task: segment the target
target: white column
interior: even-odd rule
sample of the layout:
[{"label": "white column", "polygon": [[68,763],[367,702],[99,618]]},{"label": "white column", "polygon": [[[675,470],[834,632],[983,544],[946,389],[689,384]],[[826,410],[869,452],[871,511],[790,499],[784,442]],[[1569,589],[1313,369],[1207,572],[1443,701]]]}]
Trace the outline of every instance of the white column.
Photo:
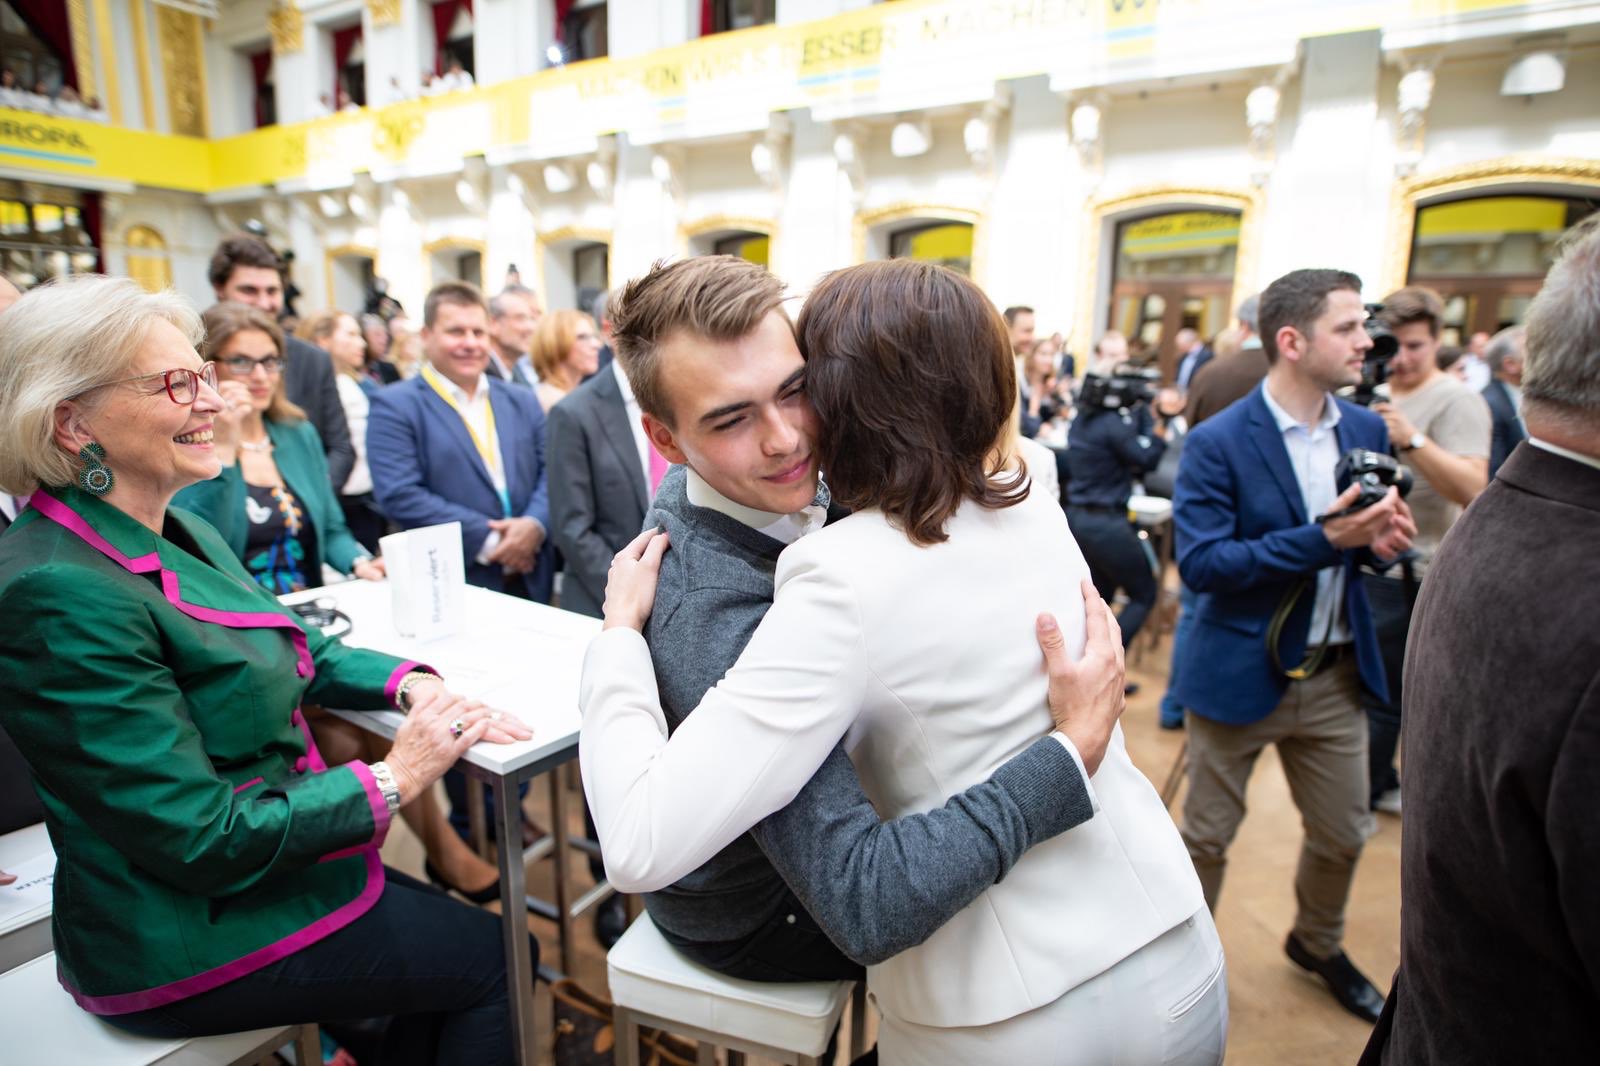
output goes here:
[{"label": "white column", "polygon": [[491,296],[502,289],[508,266],[515,264],[526,285],[537,286],[538,270],[534,258],[535,220],[522,179],[506,167],[494,167],[488,173],[487,248],[484,264],[484,279],[486,294]]},{"label": "white column", "polygon": [[408,317],[420,325],[423,314],[423,302],[431,282],[428,260],[422,253],[423,234],[407,194],[395,184],[379,187],[378,267],[388,283],[388,291],[405,307]]},{"label": "white column", "polygon": [[630,58],[682,43],[699,36],[700,0],[609,0],[607,18],[609,56],[613,58]]},{"label": "white column", "polygon": [[327,307],[327,284],[324,251],[326,244],[320,219],[315,216],[316,208],[302,196],[289,196],[286,202],[286,227],[290,246],[296,253],[291,275],[301,294],[295,307],[302,317]]},{"label": "white column", "polygon": [[397,79],[402,91],[408,96],[418,95],[420,73],[425,63],[422,57],[431,51],[432,30],[429,24],[426,40],[423,39],[424,20],[431,19],[425,0],[401,0],[399,21],[383,26],[374,26],[369,7],[363,14],[363,36],[366,61],[366,87],[369,106],[382,106],[391,102],[392,93],[391,78]]},{"label": "white column", "polygon": [[653,162],[663,146],[635,146],[620,136],[613,183],[614,226],[609,262],[614,285],[644,273],[658,257],[675,254],[677,247],[677,228],[680,222],[678,198],[674,196],[674,185],[683,180],[682,164],[669,158],[664,167]]},{"label": "white column", "polygon": [[832,123],[816,123],[804,112],[794,112],[793,134],[789,147],[790,161],[786,190],[781,207],[778,239],[775,243],[772,270],[785,281],[796,296],[806,294],[823,273],[852,263],[852,202],[848,179],[842,174],[832,148],[838,131]]},{"label": "white column", "polygon": [[1380,35],[1374,31],[1306,39],[1297,113],[1283,118],[1293,122],[1292,136],[1285,136],[1280,123],[1278,161],[1268,187],[1260,287],[1294,268],[1331,267],[1357,272],[1367,286],[1367,298],[1382,296],[1373,287],[1380,284],[1394,149],[1388,123],[1379,119]]}]

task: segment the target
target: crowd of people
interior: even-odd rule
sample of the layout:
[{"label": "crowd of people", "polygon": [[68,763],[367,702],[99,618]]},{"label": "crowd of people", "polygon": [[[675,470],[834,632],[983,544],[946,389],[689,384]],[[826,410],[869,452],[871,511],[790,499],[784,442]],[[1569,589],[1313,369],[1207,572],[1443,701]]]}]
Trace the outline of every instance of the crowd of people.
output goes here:
[{"label": "crowd of people", "polygon": [[[1228,329],[1176,334],[1166,375],[1110,330],[1080,360],[1023,305],[1000,311],[965,277],[910,260],[860,265],[825,277],[791,323],[781,283],[761,267],[723,255],[662,264],[584,309],[550,309],[514,279],[491,297],[460,281],[435,285],[415,325],[392,300],[285,321],[285,262],[259,236],[230,236],[215,249],[208,309],[113,278],[73,277],[0,300],[0,602],[8,619],[0,660],[21,683],[0,714],[0,763],[31,770],[38,797],[0,790],[7,819],[45,820],[57,849],[55,936],[63,983],[84,1008],[134,1033],[187,1036],[301,1021],[393,1017],[388,1046],[434,1062],[511,1061],[499,922],[461,902],[498,898],[495,868],[465,844],[468,792],[451,764],[469,744],[526,738],[520,721],[454,695],[426,665],[343,648],[278,607],[276,597],[337,579],[382,580],[384,533],[457,521],[470,584],[605,619],[582,679],[584,786],[608,873],[681,953],[728,975],[763,981],[865,977],[875,995],[884,1061],[1220,1062],[1227,1036],[1227,969],[1212,918],[1257,757],[1274,745],[1305,829],[1284,953],[1375,1030],[1371,1062],[1499,1061],[1535,1045],[1542,1062],[1581,1058],[1597,993],[1596,839],[1584,814],[1600,732],[1583,589],[1597,587],[1586,545],[1600,523],[1600,223],[1577,226],[1525,322],[1447,353],[1439,296],[1407,286],[1368,310],[1359,277],[1337,269],[1294,270],[1240,304]],[[1171,499],[1178,610],[1160,726],[1186,732],[1188,790],[1176,821],[1129,759],[1117,725],[1128,693],[1120,651],[1159,613],[1164,576],[1128,514],[1134,490]],[[1350,887],[1375,816],[1406,818],[1401,970],[1387,999],[1342,948]],[[425,845],[430,887],[382,866],[376,849],[397,814]],[[322,703],[410,711],[391,748],[313,708]],[[597,914],[601,943],[613,943],[626,921],[618,904]],[[1578,595],[1546,610],[1539,590],[1565,586]],[[1514,1023],[1538,1009],[1537,1035]]]},{"label": "crowd of people", "polygon": [[14,70],[6,68],[0,71],[0,107],[104,123],[110,122],[110,116],[97,97],[83,98],[73,86],[64,84],[53,87],[43,79],[35,81],[31,87],[20,82]]}]

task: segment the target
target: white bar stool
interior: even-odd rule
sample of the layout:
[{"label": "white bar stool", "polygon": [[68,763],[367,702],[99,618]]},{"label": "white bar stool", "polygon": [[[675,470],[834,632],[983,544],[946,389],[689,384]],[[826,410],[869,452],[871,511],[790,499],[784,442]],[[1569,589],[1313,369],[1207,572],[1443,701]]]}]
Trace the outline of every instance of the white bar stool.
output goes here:
[{"label": "white bar stool", "polygon": [[712,1063],[714,1047],[727,1048],[729,1066],[737,1066],[748,1052],[791,1066],[819,1066],[848,1000],[852,1002],[851,1059],[860,1055],[865,1033],[865,990],[863,982],[833,981],[798,983],[768,983],[731,979],[688,960],[671,947],[645,913],[637,919],[607,955],[610,992],[613,1000],[617,1066],[639,1066],[638,1030],[641,1024],[700,1041],[700,1062]]}]

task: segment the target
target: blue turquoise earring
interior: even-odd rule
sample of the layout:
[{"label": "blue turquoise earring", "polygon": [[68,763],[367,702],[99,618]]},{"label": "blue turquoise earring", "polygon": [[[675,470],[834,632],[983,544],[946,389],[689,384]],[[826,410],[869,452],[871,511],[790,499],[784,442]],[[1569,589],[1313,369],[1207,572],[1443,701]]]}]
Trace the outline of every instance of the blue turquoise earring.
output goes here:
[{"label": "blue turquoise earring", "polygon": [[85,464],[78,476],[78,484],[83,491],[101,498],[111,491],[114,485],[114,476],[112,470],[102,462],[106,454],[102,446],[96,442],[90,442],[82,448],[78,454]]}]

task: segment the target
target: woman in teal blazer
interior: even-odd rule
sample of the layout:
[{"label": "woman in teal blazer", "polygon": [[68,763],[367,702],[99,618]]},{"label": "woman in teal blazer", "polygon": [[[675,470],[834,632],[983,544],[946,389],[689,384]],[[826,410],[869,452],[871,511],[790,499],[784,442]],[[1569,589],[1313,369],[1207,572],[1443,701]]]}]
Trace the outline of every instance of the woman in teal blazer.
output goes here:
[{"label": "woman in teal blazer", "polygon": [[322,585],[321,564],[325,562],[341,573],[375,581],[384,575],[383,562],[372,558],[350,533],[335,495],[319,436],[304,414],[287,399],[283,385],[284,343],[282,331],[268,315],[240,303],[220,303],[205,311],[202,356],[217,365],[220,395],[226,406],[215,418],[213,447],[223,470],[218,477],[191,485],[178,493],[173,504],[198,514],[214,526],[260,584],[276,595]]},{"label": "woman in teal blazer", "polygon": [[[521,723],[450,694],[424,666],[324,639],[262,589],[210,525],[168,504],[178,489],[219,474],[212,430],[223,407],[212,368],[195,353],[199,319],[179,296],[146,293],[131,281],[82,275],[35,289],[5,312],[0,337],[0,491],[32,498],[0,540],[0,675],[7,679],[0,722],[29,765],[57,858],[52,929],[60,981],[82,1007],[133,1033],[183,1037],[296,1023],[392,1016],[389,1040],[412,1061],[511,1063],[513,1055],[499,921],[383,867],[378,852],[395,812],[423,794],[474,741],[526,739]],[[408,713],[385,760],[330,765],[310,734],[301,707],[321,701],[355,709],[397,706]]]}]

